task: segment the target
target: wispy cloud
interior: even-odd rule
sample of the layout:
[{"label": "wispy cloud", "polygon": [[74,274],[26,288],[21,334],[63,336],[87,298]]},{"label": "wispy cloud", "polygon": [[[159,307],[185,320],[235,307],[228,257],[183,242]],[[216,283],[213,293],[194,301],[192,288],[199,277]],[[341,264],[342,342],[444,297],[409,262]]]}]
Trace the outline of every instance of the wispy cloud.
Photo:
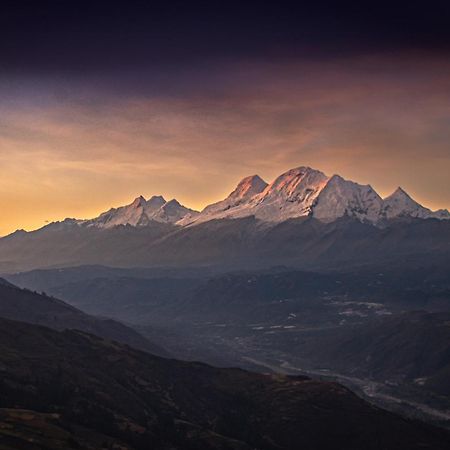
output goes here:
[{"label": "wispy cloud", "polygon": [[[385,195],[400,183],[428,205],[447,208],[450,204],[450,186],[448,176],[450,169],[450,64],[436,58],[413,55],[401,60],[385,57],[330,61],[326,63],[236,64],[187,77],[183,73],[181,87],[172,88],[177,78],[172,79],[170,89],[151,78],[134,83],[134,75],[123,76],[124,86],[112,86],[107,79],[101,89],[98,81],[69,81],[70,90],[63,95],[65,84],[33,81],[33,87],[26,90],[27,80],[13,92],[0,82],[0,129],[0,210],[16,211],[0,221],[0,233],[24,225],[33,227],[48,219],[62,218],[66,215],[88,216],[140,194],[148,195],[162,193],[198,208],[227,194],[240,177],[256,172],[269,180],[285,169],[304,164],[319,168],[328,173],[338,173],[364,183],[370,182]],[[26,204],[19,214],[11,204]]]}]

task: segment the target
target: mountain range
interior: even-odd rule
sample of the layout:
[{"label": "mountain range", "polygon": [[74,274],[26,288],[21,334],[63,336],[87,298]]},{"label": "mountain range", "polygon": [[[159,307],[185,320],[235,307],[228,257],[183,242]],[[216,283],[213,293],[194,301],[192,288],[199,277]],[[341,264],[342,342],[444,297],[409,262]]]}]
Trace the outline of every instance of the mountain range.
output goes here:
[{"label": "mountain range", "polygon": [[181,205],[178,201],[174,199],[167,201],[161,196],[154,196],[147,200],[142,196],[138,196],[131,204],[117,208],[113,208],[103,213],[98,217],[91,220],[83,221],[78,221],[79,224],[89,227],[108,228],[121,225],[142,226],[148,226],[151,222],[176,223],[183,219],[193,218],[199,213]]},{"label": "mountain range", "polygon": [[239,218],[253,216],[265,222],[280,222],[295,218],[309,216],[325,221],[333,221],[344,216],[354,217],[361,221],[373,223],[381,223],[385,220],[400,217],[450,219],[450,213],[446,210],[433,211],[421,205],[400,187],[390,195],[384,199],[369,185],[362,185],[335,175],[329,177],[320,171],[307,167],[299,167],[287,171],[276,178],[272,183],[268,184],[257,175],[247,177],[240,181],[235,189],[225,199],[207,206],[200,212],[183,206],[175,198],[167,202],[163,196],[153,196],[147,200],[143,196],[139,196],[130,204],[108,210],[92,220],[71,220],[80,226],[106,229],[122,225],[137,227],[149,226],[153,222],[167,223],[182,226],[190,226],[214,219]]},{"label": "mountain range", "polygon": [[344,216],[348,216],[373,223],[380,223],[384,220],[399,217],[450,219],[450,213],[446,210],[432,211],[416,202],[400,187],[393,193],[384,199],[369,185],[362,185],[345,179],[338,175],[329,177],[320,171],[307,167],[297,167],[282,174],[269,184],[256,175],[250,176],[241,180],[233,192],[225,199],[207,206],[200,212],[187,208],[174,199],[168,202],[161,196],[154,196],[147,200],[141,196],[137,198],[129,205],[110,210],[91,220],[77,222],[81,225],[108,228],[119,225],[146,226],[152,221],[171,223],[182,226],[193,225],[209,220],[227,218],[238,218],[253,216],[265,222],[278,222],[299,217],[311,216],[324,221],[332,221]]},{"label": "mountain range", "polygon": [[319,171],[304,166],[288,171],[278,177],[269,185],[257,176],[245,177],[227,198],[208,206],[201,213],[185,207],[175,200],[166,201],[162,196],[154,196],[147,200],[141,196],[128,205],[112,209],[90,220],[68,219],[50,224],[31,232],[20,230],[0,239],[0,274],[41,268],[96,264],[120,267],[134,267],[226,264],[230,267],[282,264],[301,266],[359,263],[372,259],[382,260],[407,257],[422,258],[433,254],[449,252],[450,215],[447,210],[432,211],[420,205],[400,188],[383,200],[372,187],[358,184],[336,175],[329,177]]}]

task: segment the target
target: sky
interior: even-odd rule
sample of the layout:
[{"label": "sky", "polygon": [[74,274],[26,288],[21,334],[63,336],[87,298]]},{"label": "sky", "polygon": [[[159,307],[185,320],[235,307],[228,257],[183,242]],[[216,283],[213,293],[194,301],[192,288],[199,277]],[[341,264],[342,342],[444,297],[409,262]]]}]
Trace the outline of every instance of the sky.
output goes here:
[{"label": "sky", "polygon": [[383,197],[401,186],[420,202],[433,209],[450,207],[450,8],[446,2],[396,2],[395,6],[380,2],[311,2],[263,4],[249,1],[242,5],[220,2],[96,2],[5,2],[0,14],[0,236],[21,228],[30,230],[67,217],[88,218],[112,207],[130,203],[136,196],[162,195],[197,209],[226,196],[244,176],[258,174],[268,182],[289,168],[306,165],[365,184],[370,183]]}]

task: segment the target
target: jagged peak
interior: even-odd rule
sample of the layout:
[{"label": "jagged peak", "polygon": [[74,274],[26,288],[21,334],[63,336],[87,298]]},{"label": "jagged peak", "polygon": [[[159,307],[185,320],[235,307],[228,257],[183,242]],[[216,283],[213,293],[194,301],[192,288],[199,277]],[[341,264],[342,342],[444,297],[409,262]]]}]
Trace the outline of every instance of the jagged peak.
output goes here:
[{"label": "jagged peak", "polygon": [[400,194],[409,196],[405,190],[400,186],[398,186],[396,190],[395,189],[394,194]]},{"label": "jagged peak", "polygon": [[133,202],[131,204],[132,207],[141,207],[145,206],[146,202],[146,200],[141,194],[139,197],[135,198]]},{"label": "jagged peak", "polygon": [[326,175],[322,172],[316,169],[314,169],[308,166],[297,166],[299,167],[292,168],[286,171],[280,175],[274,180],[276,181],[282,179],[293,177],[303,176],[309,174],[317,174],[325,176]]},{"label": "jagged peak", "polygon": [[164,197],[159,195],[160,196],[152,196],[146,203],[146,210],[151,212],[156,210],[162,207],[167,203]]},{"label": "jagged peak", "polygon": [[175,198],[168,201],[161,207],[161,210],[178,210],[181,212],[188,212],[192,214],[198,214],[198,211],[194,210],[183,205],[176,199]]},{"label": "jagged peak", "polygon": [[155,195],[151,197],[147,202],[161,202],[166,203],[166,202],[165,198],[161,195]]},{"label": "jagged peak", "polygon": [[168,201],[162,206],[164,208],[176,206],[178,207],[182,207],[182,206],[176,199],[172,199]]},{"label": "jagged peak", "polygon": [[410,195],[400,186],[394,191],[394,192],[385,198],[385,200],[401,197],[409,199],[414,201]]},{"label": "jagged peak", "polygon": [[306,166],[301,166],[289,170],[277,177],[263,192],[262,197],[266,199],[280,196],[290,198],[292,196],[296,196],[301,192],[305,191],[318,193],[323,187],[329,179],[324,173]]},{"label": "jagged peak", "polygon": [[429,209],[423,206],[412,198],[409,194],[400,187],[398,187],[391,195],[385,198],[383,202],[384,204],[383,213],[386,218],[390,218],[406,216],[421,218],[446,218],[445,215],[436,212],[434,213]]},{"label": "jagged peak", "polygon": [[327,190],[331,189],[335,186],[339,186],[341,189],[345,189],[350,192],[352,191],[361,193],[363,192],[367,195],[371,195],[374,200],[381,203],[383,200],[376,190],[369,184],[361,184],[351,180],[348,180],[339,175],[335,174],[331,176],[327,184]]},{"label": "jagged peak", "polygon": [[382,206],[383,200],[370,184],[360,184],[353,181],[344,179],[342,176],[335,174],[329,180],[327,184],[318,197],[313,209],[313,216],[321,220],[328,221],[332,221],[344,216],[355,217],[363,221],[377,222]]},{"label": "jagged peak", "polygon": [[309,166],[299,166],[289,169],[280,175],[281,176],[282,176],[289,173],[312,172],[320,172],[316,169],[312,168]]},{"label": "jagged peak", "polygon": [[253,184],[267,184],[259,175],[255,174],[256,175],[251,175],[244,178],[238,183],[238,186],[242,185]]},{"label": "jagged peak", "polygon": [[361,184],[351,180],[348,180],[337,174],[335,174],[330,177],[329,182],[330,183],[334,183],[332,182],[339,183],[343,183],[360,187],[365,187],[369,189],[374,191],[373,187],[369,184]]},{"label": "jagged peak", "polygon": [[334,184],[344,184],[348,182],[353,183],[353,182],[344,179],[344,178],[337,174],[333,174],[328,180],[327,185],[328,187],[333,185]]},{"label": "jagged peak", "polygon": [[234,198],[245,198],[253,196],[263,191],[268,185],[262,178],[257,175],[252,175],[242,179],[238,184],[234,191],[230,195],[229,197]]},{"label": "jagged peak", "polygon": [[411,207],[416,207],[425,208],[411,197],[404,189],[399,186],[392,194],[388,196],[384,199],[384,203],[387,205],[394,203],[401,203],[405,205],[409,205]]}]

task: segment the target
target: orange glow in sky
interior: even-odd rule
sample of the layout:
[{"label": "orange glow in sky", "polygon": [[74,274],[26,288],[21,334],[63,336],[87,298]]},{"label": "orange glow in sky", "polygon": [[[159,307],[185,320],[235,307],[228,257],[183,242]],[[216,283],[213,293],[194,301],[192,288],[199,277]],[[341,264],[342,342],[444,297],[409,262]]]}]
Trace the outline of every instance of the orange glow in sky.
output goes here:
[{"label": "orange glow in sky", "polygon": [[436,60],[411,72],[411,61],[395,62],[383,61],[383,70],[379,72],[381,61],[375,59],[362,61],[343,61],[317,64],[256,66],[242,65],[225,68],[213,88],[169,95],[122,95],[71,88],[60,95],[50,86],[37,86],[30,97],[9,92],[8,81],[0,79],[0,180],[0,236],[21,228],[29,230],[66,217],[89,218],[111,207],[128,203],[141,194],[147,197],[160,194],[169,199],[174,197],[187,206],[199,209],[226,196],[242,177],[257,173],[268,182],[285,170],[301,165],[309,165],[330,175],[336,173],[363,184],[369,183],[382,195],[389,195],[399,184],[426,207],[449,208],[450,202],[450,64]]}]

